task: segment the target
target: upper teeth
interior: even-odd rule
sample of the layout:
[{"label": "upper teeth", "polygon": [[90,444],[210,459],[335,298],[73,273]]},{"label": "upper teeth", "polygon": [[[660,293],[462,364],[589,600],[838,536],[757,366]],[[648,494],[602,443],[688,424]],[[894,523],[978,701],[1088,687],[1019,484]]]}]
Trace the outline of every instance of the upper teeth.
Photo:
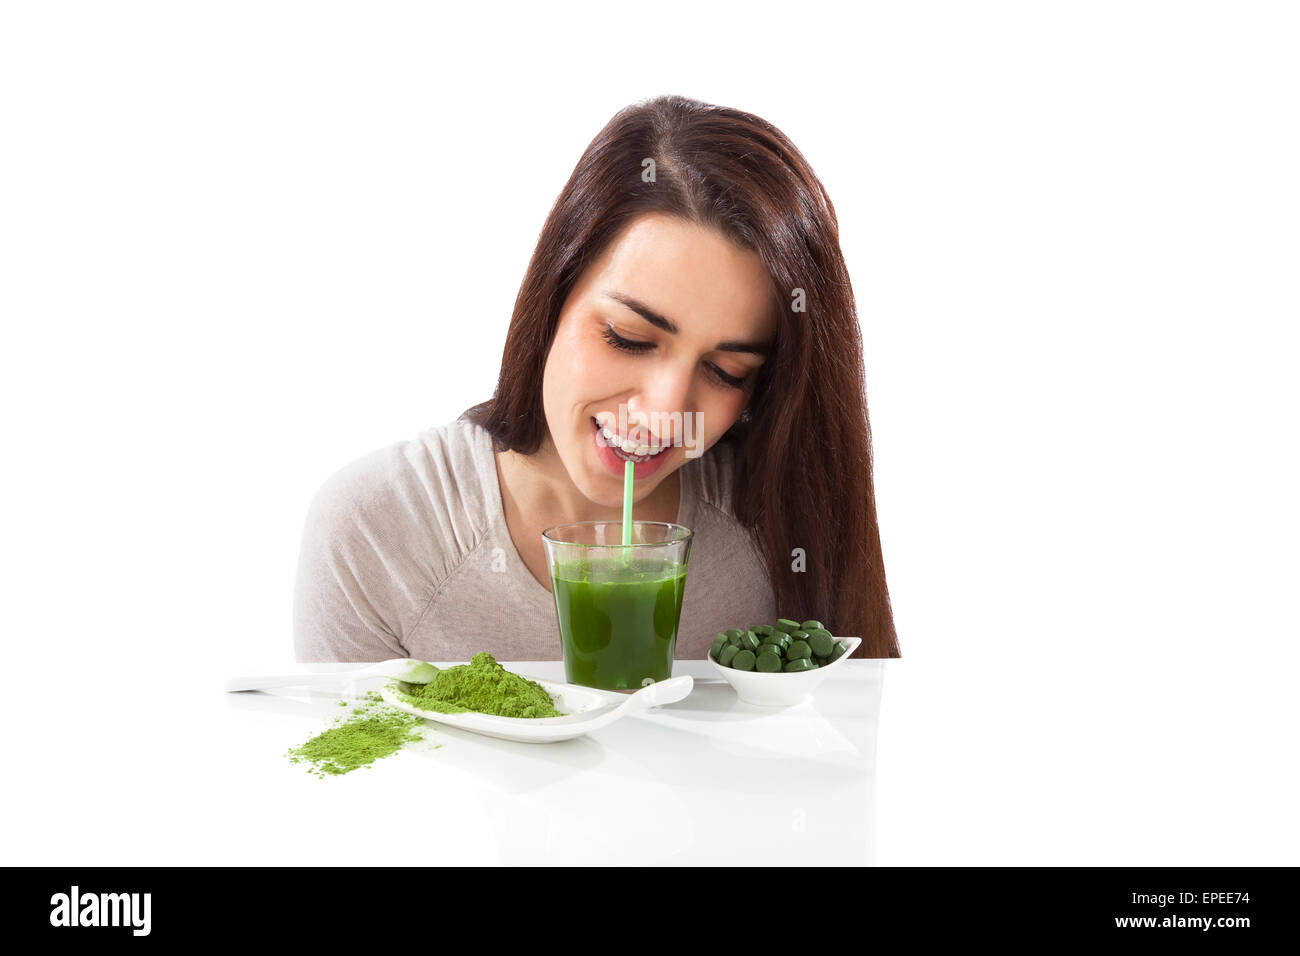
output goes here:
[{"label": "upper teeth", "polygon": [[601,434],[609,444],[619,447],[625,454],[643,456],[660,453],[661,447],[656,445],[639,444],[630,439],[621,439],[607,427],[601,427]]}]

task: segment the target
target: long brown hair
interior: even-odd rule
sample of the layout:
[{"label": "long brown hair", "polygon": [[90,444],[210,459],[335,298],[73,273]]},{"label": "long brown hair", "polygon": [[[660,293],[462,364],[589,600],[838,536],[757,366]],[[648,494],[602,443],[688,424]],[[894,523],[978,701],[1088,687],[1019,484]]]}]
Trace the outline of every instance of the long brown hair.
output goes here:
[{"label": "long brown hair", "polygon": [[805,159],[782,132],[755,115],[678,96],[661,96],[620,110],[587,147],[547,218],[517,296],[494,398],[464,413],[491,433],[496,448],[530,455],[538,450],[546,429],[541,393],[544,366],[565,300],[580,275],[623,227],[644,214],[661,211],[716,230],[759,255],[770,275],[778,328],[773,352],[761,367],[748,411],[720,440],[735,447],[737,467],[733,496],[737,520],[751,532],[767,567],[778,614],[820,620],[832,633],[863,636],[863,657],[901,657],[888,595],[876,514],[861,334],[848,272],[839,246],[837,220],[830,198]]}]

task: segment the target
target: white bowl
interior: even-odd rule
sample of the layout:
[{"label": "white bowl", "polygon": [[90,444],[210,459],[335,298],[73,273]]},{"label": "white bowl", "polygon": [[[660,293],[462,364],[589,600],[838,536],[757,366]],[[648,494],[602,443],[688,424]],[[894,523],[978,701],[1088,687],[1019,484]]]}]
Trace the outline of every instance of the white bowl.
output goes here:
[{"label": "white bowl", "polygon": [[844,642],[848,650],[832,663],[811,670],[792,672],[776,672],[742,671],[721,665],[706,654],[706,658],[725,680],[732,685],[740,699],[746,702],[763,706],[787,706],[800,703],[807,699],[828,674],[853,654],[862,641],[860,637],[835,637],[836,641]]}]

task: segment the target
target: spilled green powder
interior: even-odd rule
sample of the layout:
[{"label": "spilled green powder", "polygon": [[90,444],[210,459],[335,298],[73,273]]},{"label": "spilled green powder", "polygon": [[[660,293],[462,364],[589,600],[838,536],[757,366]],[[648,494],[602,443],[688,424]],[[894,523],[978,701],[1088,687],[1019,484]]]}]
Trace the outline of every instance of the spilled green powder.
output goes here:
[{"label": "spilled green powder", "polygon": [[423,723],[422,718],[402,712],[385,704],[377,691],[371,691],[363,697],[361,703],[344,716],[337,718],[335,725],[286,753],[292,763],[307,762],[311,764],[309,771],[322,778],[326,775],[340,775],[371,764],[376,760],[391,755],[408,743],[423,739],[417,727]]},{"label": "spilled green powder", "polygon": [[565,716],[555,709],[551,696],[537,683],[505,670],[489,653],[482,652],[473,656],[470,663],[440,670],[431,682],[425,685],[405,684],[397,696],[418,709],[444,713],[460,713],[470,711],[520,718],[539,718]]},{"label": "spilled green powder", "polygon": [[[402,689],[397,696],[421,710],[445,713],[479,712],[511,717],[536,718],[562,716],[545,690],[535,682],[505,670],[489,653],[475,654],[470,663],[440,670],[429,685],[395,683],[389,686]],[[409,743],[423,739],[420,730],[424,718],[397,710],[384,702],[378,691],[369,691],[347,715],[340,715],[331,727],[285,753],[292,763],[308,762],[310,772],[320,777],[345,774],[396,752]],[[342,699],[338,706],[349,706]]]}]

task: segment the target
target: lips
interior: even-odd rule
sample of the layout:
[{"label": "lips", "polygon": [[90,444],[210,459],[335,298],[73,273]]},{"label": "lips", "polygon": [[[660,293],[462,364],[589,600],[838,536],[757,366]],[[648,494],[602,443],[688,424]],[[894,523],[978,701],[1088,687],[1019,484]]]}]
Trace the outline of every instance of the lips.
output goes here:
[{"label": "lips", "polygon": [[[593,442],[598,460],[603,468],[612,475],[621,477],[624,473],[626,461],[634,461],[633,476],[637,480],[647,477],[657,471],[670,456],[671,445],[664,446],[655,454],[638,455],[625,453],[620,445],[616,446],[603,436],[602,428],[597,420],[592,418],[591,423]],[[637,446],[644,447],[648,450],[650,446]]]},{"label": "lips", "polygon": [[600,425],[598,419],[592,419],[597,429],[597,440],[607,445],[613,449],[616,455],[626,460],[640,461],[652,458],[666,450],[670,446],[639,442],[631,439],[620,440],[613,430]]}]

